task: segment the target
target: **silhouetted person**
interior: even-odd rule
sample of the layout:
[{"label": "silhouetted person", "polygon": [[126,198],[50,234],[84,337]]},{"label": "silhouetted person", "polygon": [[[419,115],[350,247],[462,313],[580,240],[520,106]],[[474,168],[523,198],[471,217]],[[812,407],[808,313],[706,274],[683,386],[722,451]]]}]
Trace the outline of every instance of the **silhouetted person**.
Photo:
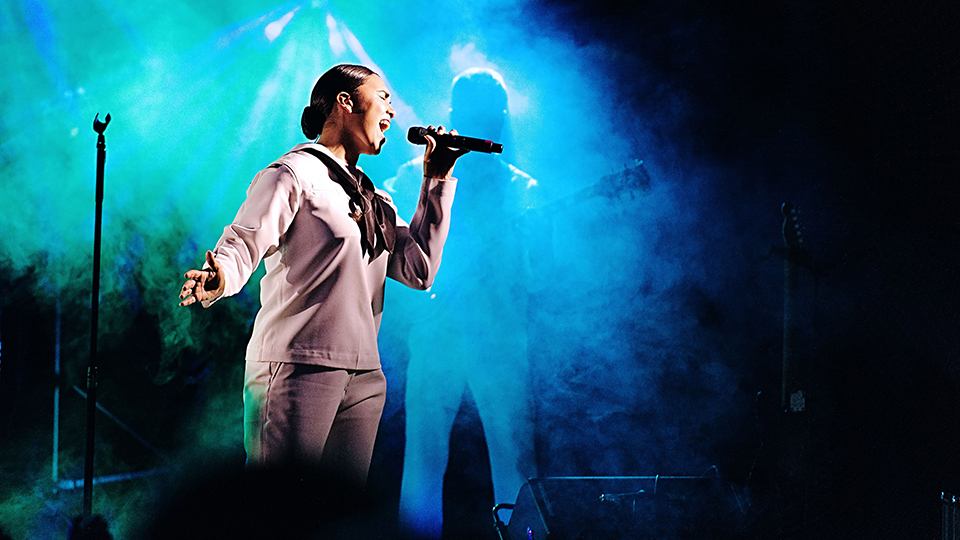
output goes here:
[{"label": "silhouetted person", "polygon": [[[532,204],[536,181],[496,155],[473,153],[458,163],[458,188],[453,219],[443,257],[443,270],[427,292],[398,293],[410,330],[408,344],[410,354],[405,394],[406,436],[400,507],[401,521],[407,530],[425,539],[441,536],[443,479],[447,467],[451,427],[467,391],[479,410],[488,449],[496,502],[513,502],[526,479],[535,475],[532,409],[530,399],[527,333],[527,306],[528,264],[523,211]],[[453,82],[450,117],[463,135],[498,140],[507,122],[507,93],[500,75],[488,69],[472,69],[459,75]],[[401,167],[396,178],[384,182],[400,209],[412,206],[418,159]]]}]

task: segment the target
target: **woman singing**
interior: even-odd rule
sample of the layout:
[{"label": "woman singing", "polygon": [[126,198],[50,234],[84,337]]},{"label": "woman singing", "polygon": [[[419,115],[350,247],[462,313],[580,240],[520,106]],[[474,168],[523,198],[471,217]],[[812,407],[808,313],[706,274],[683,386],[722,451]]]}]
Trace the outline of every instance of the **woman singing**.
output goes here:
[{"label": "woman singing", "polygon": [[375,188],[357,165],[360,154],[378,155],[395,113],[386,86],[379,76],[363,66],[338,65],[321,76],[313,89],[309,106],[304,109],[301,123],[304,135],[317,142],[300,144],[256,175],[247,191],[246,199],[212,251],[207,252],[203,270],[187,270],[180,297],[183,307],[198,301],[206,308],[223,297],[238,293],[262,259],[267,271],[261,282],[261,304],[246,353],[244,393],[244,443],[249,465],[308,463],[343,475],[360,486],[366,479],[385,396],[386,382],[380,367],[377,339],[387,275],[415,289],[427,289],[436,275],[448,229],[456,182],[451,176],[454,163],[464,152],[439,146],[428,136],[419,204],[409,224],[398,217],[390,197]]}]

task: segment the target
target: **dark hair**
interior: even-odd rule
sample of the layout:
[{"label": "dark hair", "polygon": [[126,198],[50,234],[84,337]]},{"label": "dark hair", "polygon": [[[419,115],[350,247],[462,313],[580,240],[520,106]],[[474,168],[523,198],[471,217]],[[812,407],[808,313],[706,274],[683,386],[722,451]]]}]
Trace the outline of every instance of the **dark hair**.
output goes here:
[{"label": "dark hair", "polygon": [[302,131],[308,139],[315,139],[321,134],[324,124],[332,111],[338,94],[344,92],[351,94],[371,75],[376,73],[362,65],[340,64],[330,69],[319,78],[314,87],[311,94],[310,105],[304,108],[301,120]]},{"label": "dark hair", "polygon": [[452,110],[463,109],[486,112],[490,114],[504,114],[508,108],[508,96],[503,79],[497,72],[484,68],[471,68],[457,75],[452,83],[451,106]]}]

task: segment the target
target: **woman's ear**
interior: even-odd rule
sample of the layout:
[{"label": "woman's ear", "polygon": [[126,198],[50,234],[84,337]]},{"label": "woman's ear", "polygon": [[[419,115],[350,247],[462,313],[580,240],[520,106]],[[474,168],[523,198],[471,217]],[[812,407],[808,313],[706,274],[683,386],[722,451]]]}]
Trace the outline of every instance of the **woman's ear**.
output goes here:
[{"label": "woman's ear", "polygon": [[346,92],[340,92],[337,96],[337,104],[345,109],[347,113],[353,113],[353,107],[352,98],[350,94]]}]

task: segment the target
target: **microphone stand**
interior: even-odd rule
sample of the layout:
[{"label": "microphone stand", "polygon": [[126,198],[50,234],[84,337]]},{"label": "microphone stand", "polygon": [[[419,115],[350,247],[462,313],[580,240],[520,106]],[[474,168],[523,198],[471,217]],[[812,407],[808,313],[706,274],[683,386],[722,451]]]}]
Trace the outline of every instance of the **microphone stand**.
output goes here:
[{"label": "microphone stand", "polygon": [[92,499],[94,452],[94,431],[96,411],[97,369],[97,349],[100,276],[102,209],[104,186],[104,168],[106,153],[104,132],[111,119],[110,114],[106,115],[104,122],[100,122],[98,113],[94,119],[93,128],[98,134],[97,153],[96,201],[93,262],[91,324],[89,365],[87,373],[86,430],[85,462],[83,488],[83,519],[89,518],[92,513]]}]

